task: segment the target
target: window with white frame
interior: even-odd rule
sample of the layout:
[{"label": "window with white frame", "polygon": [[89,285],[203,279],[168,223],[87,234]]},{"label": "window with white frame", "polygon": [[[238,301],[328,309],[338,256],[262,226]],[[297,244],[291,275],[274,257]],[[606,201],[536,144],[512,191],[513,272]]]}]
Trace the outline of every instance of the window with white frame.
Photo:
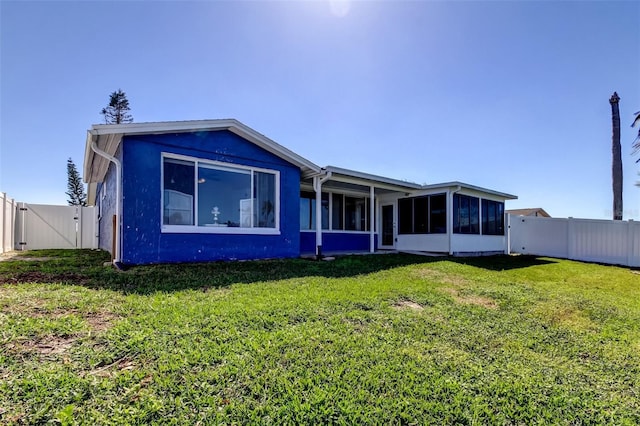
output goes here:
[{"label": "window with white frame", "polygon": [[174,225],[204,227],[221,232],[233,228],[257,228],[276,229],[278,224],[279,204],[277,187],[280,174],[277,171],[232,165],[218,162],[164,154],[163,159],[163,225],[168,226]]}]

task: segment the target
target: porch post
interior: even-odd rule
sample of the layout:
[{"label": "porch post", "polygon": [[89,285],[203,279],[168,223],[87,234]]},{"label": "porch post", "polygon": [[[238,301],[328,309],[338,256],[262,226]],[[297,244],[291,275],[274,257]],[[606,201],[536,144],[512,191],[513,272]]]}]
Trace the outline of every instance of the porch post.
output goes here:
[{"label": "porch post", "polygon": [[370,210],[369,214],[370,234],[370,253],[375,253],[375,223],[374,219],[375,207],[375,189],[373,185],[370,185]]},{"label": "porch post", "polygon": [[313,176],[316,201],[315,206],[315,213],[316,245],[316,249],[315,253],[317,259],[321,258],[322,254],[322,227],[321,192],[322,181],[319,176]]}]

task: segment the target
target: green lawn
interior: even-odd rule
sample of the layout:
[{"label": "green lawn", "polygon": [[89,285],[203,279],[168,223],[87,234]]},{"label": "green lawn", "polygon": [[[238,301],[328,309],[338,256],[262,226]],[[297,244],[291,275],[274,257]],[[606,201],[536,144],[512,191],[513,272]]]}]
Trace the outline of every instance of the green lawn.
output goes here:
[{"label": "green lawn", "polygon": [[31,251],[26,257],[0,262],[0,424],[450,424],[640,424],[640,273],[629,269],[544,258],[510,257],[464,259],[393,255],[343,257],[331,262],[294,260],[137,267],[121,273],[101,265],[109,256],[95,251]]}]

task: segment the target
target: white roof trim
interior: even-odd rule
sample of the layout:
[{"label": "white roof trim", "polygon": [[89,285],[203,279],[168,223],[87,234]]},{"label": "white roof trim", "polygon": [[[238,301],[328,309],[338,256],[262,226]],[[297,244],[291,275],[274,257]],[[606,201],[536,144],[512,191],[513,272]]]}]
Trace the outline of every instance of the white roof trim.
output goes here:
[{"label": "white roof trim", "polygon": [[[327,166],[323,169],[327,172],[331,172],[333,176],[328,180],[340,181],[340,175],[350,178],[354,178],[358,180],[367,181],[360,183],[364,185],[369,184],[373,184],[373,186],[383,186],[387,187],[390,186],[400,190],[418,190],[422,188],[422,186],[412,182],[404,181],[366,173],[348,169],[332,166]],[[346,181],[349,183],[356,183],[351,179]]]},{"label": "white roof trim", "polygon": [[501,198],[508,199],[517,199],[518,197],[514,195],[493,190],[457,181],[450,182],[442,183],[435,184],[425,185],[420,188],[426,190],[433,189],[461,187],[463,189],[473,190],[484,193],[493,195]]},{"label": "white roof trim", "polygon": [[303,173],[320,172],[321,168],[313,163],[247,126],[235,119],[217,119],[215,120],[202,120],[113,124],[93,125],[88,132],[85,150],[84,175],[86,183],[103,181],[108,168],[108,162],[95,154],[90,146],[92,141],[96,141],[99,148],[112,155],[116,153],[124,136],[153,134],[176,133],[187,133],[199,131],[207,131],[228,130],[281,158],[299,167]]}]

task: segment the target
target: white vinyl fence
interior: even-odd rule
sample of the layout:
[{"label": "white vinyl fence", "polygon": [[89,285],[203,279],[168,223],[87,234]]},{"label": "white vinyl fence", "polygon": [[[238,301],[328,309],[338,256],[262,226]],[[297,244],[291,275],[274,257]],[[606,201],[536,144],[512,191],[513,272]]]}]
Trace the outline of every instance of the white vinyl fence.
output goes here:
[{"label": "white vinyl fence", "polygon": [[6,193],[0,193],[0,253],[12,251],[14,247],[15,215],[17,203],[12,199],[8,197]]},{"label": "white vinyl fence", "polygon": [[563,258],[575,260],[631,266],[636,267],[640,266],[640,222],[630,221],[597,220],[587,219],[567,219],[508,215],[509,233],[509,247],[510,253],[518,253]]},{"label": "white vinyl fence", "polygon": [[95,207],[65,206],[17,203],[15,226],[15,246],[16,250],[49,249],[97,248]]}]

